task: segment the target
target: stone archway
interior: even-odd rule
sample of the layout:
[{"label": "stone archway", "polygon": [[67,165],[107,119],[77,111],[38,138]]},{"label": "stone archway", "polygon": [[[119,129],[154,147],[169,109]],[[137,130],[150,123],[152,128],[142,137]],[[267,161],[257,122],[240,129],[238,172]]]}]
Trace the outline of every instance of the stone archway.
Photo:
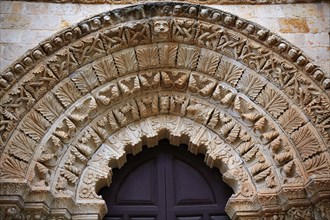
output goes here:
[{"label": "stone archway", "polygon": [[227,212],[232,219],[293,219],[297,216],[307,219],[317,218],[326,219],[330,214],[326,209],[329,205],[330,171],[329,140],[330,130],[329,109],[330,77],[308,59],[303,52],[263,27],[222,11],[202,6],[177,3],[152,3],[123,8],[98,15],[60,32],[30,51],[0,75],[1,112],[0,119],[1,171],[1,216],[10,219],[20,218],[33,219],[47,218],[78,219],[100,219],[106,212],[104,202],[96,193],[98,189],[111,183],[111,168],[123,166],[127,154],[134,154],[142,150],[142,145],[155,146],[160,139],[168,138],[173,145],[187,144],[191,152],[205,154],[205,161],[209,166],[218,168],[235,192],[227,205]]}]

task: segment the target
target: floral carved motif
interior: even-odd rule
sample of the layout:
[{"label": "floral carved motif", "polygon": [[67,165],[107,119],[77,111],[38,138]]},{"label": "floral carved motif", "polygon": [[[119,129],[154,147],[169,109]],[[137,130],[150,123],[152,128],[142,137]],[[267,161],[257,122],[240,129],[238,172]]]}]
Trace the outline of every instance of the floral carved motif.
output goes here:
[{"label": "floral carved motif", "polygon": [[[61,217],[69,219],[76,214],[103,217],[105,206],[95,190],[111,183],[111,168],[120,167],[126,162],[127,154],[137,154],[145,144],[149,147],[157,146],[159,140],[166,138],[174,145],[187,144],[190,152],[205,154],[205,161],[209,166],[218,168],[235,192],[228,203],[227,213],[234,218],[256,216],[267,219],[319,218],[328,215],[325,198],[329,193],[330,158],[329,153],[329,77],[306,57],[302,51],[260,26],[227,13],[210,8],[180,3],[151,3],[112,11],[93,17],[55,35],[29,52],[0,75],[0,152],[0,192],[13,199],[13,203],[6,207],[5,216],[12,218]],[[41,205],[39,209],[34,209],[31,200]]]}]

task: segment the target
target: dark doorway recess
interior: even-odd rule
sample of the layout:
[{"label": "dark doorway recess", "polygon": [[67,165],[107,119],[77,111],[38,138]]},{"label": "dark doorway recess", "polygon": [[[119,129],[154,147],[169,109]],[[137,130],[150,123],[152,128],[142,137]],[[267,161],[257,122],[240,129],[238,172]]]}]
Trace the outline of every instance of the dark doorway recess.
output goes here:
[{"label": "dark doorway recess", "polygon": [[140,153],[135,156],[129,155],[127,163],[120,169],[114,169],[111,187],[102,188],[99,193],[106,202],[109,213],[103,218],[106,220],[210,220],[228,220],[229,218],[224,211],[226,203],[233,192],[231,188],[223,182],[221,174],[218,170],[209,168],[203,161],[204,155],[194,155],[187,151],[187,146],[183,145],[179,147],[171,146],[167,140],[161,140],[159,145],[153,148],[146,148]]}]

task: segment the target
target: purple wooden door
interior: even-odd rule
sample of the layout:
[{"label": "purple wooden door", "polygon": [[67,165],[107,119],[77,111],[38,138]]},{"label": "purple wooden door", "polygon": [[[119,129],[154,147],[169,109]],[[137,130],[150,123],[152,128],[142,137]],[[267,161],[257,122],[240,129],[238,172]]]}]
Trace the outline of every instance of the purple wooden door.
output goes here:
[{"label": "purple wooden door", "polygon": [[203,155],[193,155],[187,151],[186,146],[179,147],[171,146],[166,140],[160,142],[158,147],[147,149],[135,156],[129,156],[128,161],[122,169],[113,169],[113,181],[110,187],[106,187],[100,190],[99,194],[105,199],[109,212],[104,219],[109,220],[213,220],[225,220],[229,219],[224,210],[226,203],[233,192],[232,189],[223,182],[219,170],[211,169],[203,162]]}]

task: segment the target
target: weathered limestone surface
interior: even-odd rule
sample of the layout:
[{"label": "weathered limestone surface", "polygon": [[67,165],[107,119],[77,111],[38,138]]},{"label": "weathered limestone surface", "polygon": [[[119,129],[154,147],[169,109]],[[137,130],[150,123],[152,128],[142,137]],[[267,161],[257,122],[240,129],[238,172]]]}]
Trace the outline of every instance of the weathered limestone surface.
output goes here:
[{"label": "weathered limestone surface", "polygon": [[[85,5],[81,4],[61,4],[34,2],[0,1],[0,16],[1,21],[0,32],[0,71],[2,71],[16,59],[28,50],[36,46],[39,42],[60,30],[98,13],[117,8],[123,7],[126,5],[96,4]],[[214,4],[211,6],[234,14],[241,17],[255,22],[268,28],[272,31],[278,34],[300,48],[319,65],[329,72],[330,70],[329,34],[330,28],[330,3],[323,2],[309,4],[290,4],[268,5],[220,5]]]},{"label": "weathered limestone surface", "polygon": [[[100,219],[106,212],[104,201],[96,194],[97,190],[111,183],[112,169],[125,164],[127,154],[136,154],[141,151],[143,145],[154,147],[160,139],[167,138],[172,145],[187,144],[190,152],[205,154],[205,161],[209,166],[218,168],[225,180],[235,191],[225,209],[232,219],[329,219],[330,187],[330,73],[321,68],[300,49],[262,26],[229,13],[204,6],[179,3],[154,3],[133,6],[99,14],[61,31],[41,42],[2,72],[0,76],[0,196],[0,217],[6,219]],[[288,26],[291,21],[285,21]]]},{"label": "weathered limestone surface", "polygon": [[[226,4],[253,4],[251,5],[258,4],[283,4],[302,3],[306,2],[309,3],[316,2],[320,2],[323,0],[188,0],[187,3],[203,4],[205,5],[210,4],[208,5],[215,4],[219,5]],[[143,2],[156,2],[152,0],[147,0],[143,1],[139,0],[28,0],[26,1],[37,2],[52,2],[59,3],[57,2],[66,3],[73,3],[94,4],[98,4],[96,3],[105,4],[135,4]]]}]

